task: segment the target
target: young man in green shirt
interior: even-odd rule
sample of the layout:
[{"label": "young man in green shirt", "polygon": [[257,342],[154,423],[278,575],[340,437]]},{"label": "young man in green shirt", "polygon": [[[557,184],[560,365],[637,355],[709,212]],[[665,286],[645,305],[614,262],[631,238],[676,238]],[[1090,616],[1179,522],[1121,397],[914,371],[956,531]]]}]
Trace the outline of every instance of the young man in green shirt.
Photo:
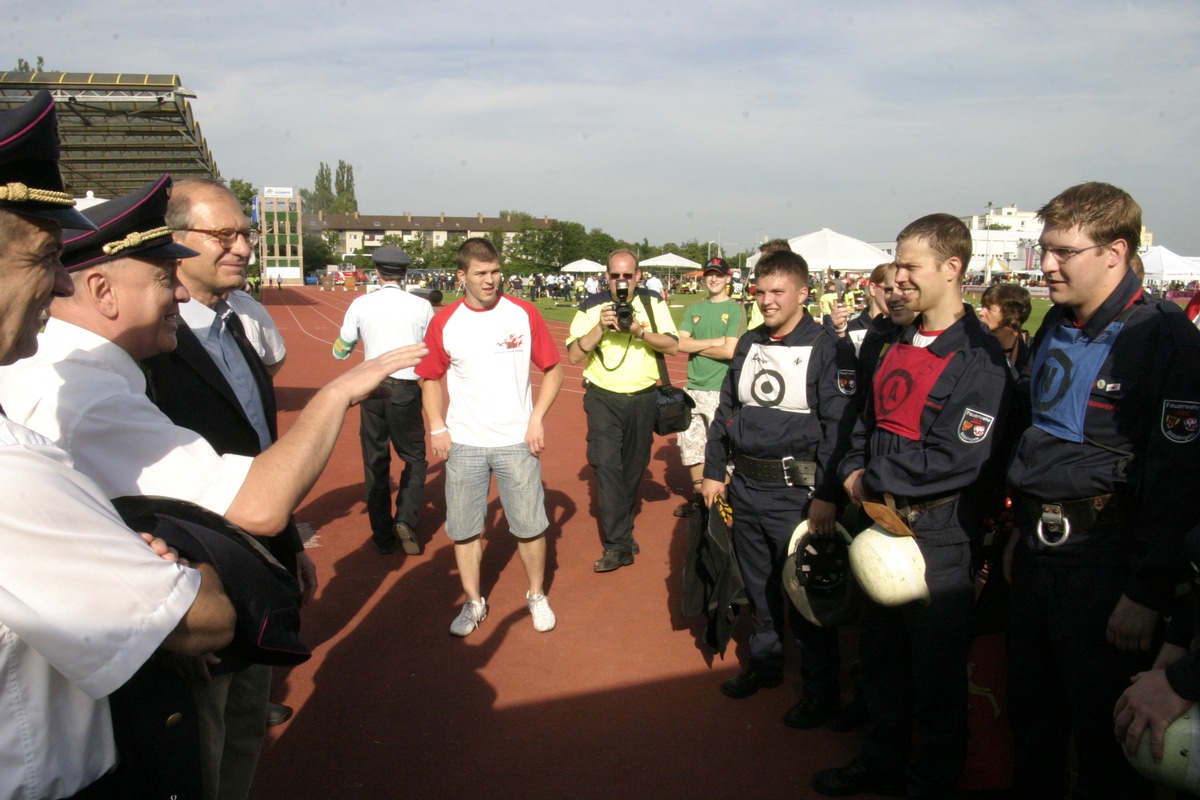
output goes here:
[{"label": "young man in green shirt", "polygon": [[682,463],[689,469],[693,494],[691,499],[676,510],[675,515],[681,517],[690,516],[703,503],[698,489],[702,482],[707,433],[720,398],[720,391],[739,337],[745,330],[742,306],[728,295],[730,268],[723,258],[711,258],[705,266],[703,280],[708,297],[688,309],[679,328],[679,351],[689,354],[686,390],[695,402],[691,426],[677,437]]}]

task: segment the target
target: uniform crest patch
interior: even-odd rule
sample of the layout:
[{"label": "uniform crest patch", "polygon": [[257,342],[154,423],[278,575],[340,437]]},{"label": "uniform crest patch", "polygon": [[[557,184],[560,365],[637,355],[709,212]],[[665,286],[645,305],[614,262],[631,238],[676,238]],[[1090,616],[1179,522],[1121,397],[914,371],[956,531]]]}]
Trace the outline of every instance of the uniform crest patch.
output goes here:
[{"label": "uniform crest patch", "polygon": [[846,395],[853,395],[856,390],[856,373],[852,370],[838,370],[837,375],[839,391]]},{"label": "uniform crest patch", "polygon": [[1161,423],[1162,432],[1167,439],[1175,443],[1185,444],[1195,440],[1200,432],[1200,402],[1183,401],[1164,399]]},{"label": "uniform crest patch", "polygon": [[969,444],[979,443],[985,439],[994,421],[994,417],[967,407],[960,423],[958,435],[960,440]]},{"label": "uniform crest patch", "polygon": [[701,317],[698,315],[692,315],[691,320],[693,326],[699,324]]}]

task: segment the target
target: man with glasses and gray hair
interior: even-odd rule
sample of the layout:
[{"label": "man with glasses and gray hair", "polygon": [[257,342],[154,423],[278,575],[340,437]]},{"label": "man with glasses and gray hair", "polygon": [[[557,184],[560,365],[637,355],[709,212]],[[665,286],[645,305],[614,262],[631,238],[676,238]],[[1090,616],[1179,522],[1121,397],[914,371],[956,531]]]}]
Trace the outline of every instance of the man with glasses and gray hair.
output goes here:
[{"label": "man with glasses and gray hair", "polygon": [[568,359],[573,366],[584,363],[585,407],[588,422],[587,461],[595,469],[603,554],[594,564],[594,572],[609,572],[632,564],[639,547],[633,537],[633,520],[642,476],[649,462],[656,411],[656,387],[659,377],[657,353],[675,354],[679,347],[677,330],[666,304],[660,296],[638,285],[641,278],[636,255],[627,249],[615,250],[607,260],[608,291],[594,293],[583,301],[574,317],[566,343]]},{"label": "man with glasses and gray hair", "polygon": [[[1153,797],[1154,789],[1129,766],[1114,738],[1114,707],[1134,676],[1154,666],[1163,626],[1187,566],[1183,537],[1197,523],[1194,470],[1200,438],[1200,335],[1174,303],[1148,298],[1130,266],[1142,232],[1141,209],[1129,194],[1109,184],[1090,182],[1068,188],[1038,211],[1045,225],[1038,245],[1052,306],[1034,339],[1017,407],[1033,419],[1020,438],[1008,474],[1017,523],[1006,556],[1012,587],[1009,633],[1009,700],[1016,745],[1015,797],[1062,797],[1068,792],[1069,749],[1073,740],[1077,771],[1074,794],[1083,797]],[[1126,705],[1115,721],[1123,731],[1139,710]],[[1161,746],[1164,719],[1153,723],[1150,736]]]}]

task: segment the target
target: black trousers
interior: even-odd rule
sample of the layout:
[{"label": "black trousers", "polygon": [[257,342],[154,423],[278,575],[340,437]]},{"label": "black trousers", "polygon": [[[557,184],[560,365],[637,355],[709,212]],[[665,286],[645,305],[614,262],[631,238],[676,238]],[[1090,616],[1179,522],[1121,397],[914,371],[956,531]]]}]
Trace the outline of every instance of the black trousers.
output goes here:
[{"label": "black trousers", "polygon": [[784,666],[783,637],[787,618],[800,651],[805,696],[824,702],[836,701],[839,694],[840,659],[837,628],[824,628],[814,625],[801,616],[782,589],[781,580],[789,542],[796,527],[805,517],[812,493],[808,488],[766,484],[748,480],[735,470],[729,490],[730,504],[733,510],[732,538],[750,603],[752,630],[750,641],[750,664],[763,670],[777,672]]},{"label": "black trousers", "polygon": [[899,607],[884,607],[864,597],[860,631],[860,659],[864,695],[871,721],[861,751],[870,769],[896,777],[906,772],[909,797],[953,797],[966,757],[968,689],[967,676],[968,651],[974,634],[974,593],[970,547],[967,543],[929,547],[917,540],[926,563],[926,581],[931,598],[927,605],[917,600]]},{"label": "black trousers", "polygon": [[[367,507],[373,536],[380,544],[394,540],[393,522],[404,522],[415,530],[422,498],[427,469],[425,438],[420,389],[414,381],[392,384],[389,398],[365,400],[360,407],[360,436],[364,464]],[[389,445],[405,464],[396,500],[394,517],[392,511]]]},{"label": "black trousers", "polygon": [[1073,798],[1127,798],[1154,797],[1154,788],[1130,767],[1113,735],[1113,709],[1120,694],[1130,685],[1130,676],[1150,668],[1158,646],[1147,652],[1120,651],[1107,641],[1106,624],[1126,585],[1129,572],[1127,566],[1064,564],[1062,558],[1038,554],[1019,542],[1014,558],[1008,640],[1009,704],[1016,745],[1013,797],[1058,798],[1067,796],[1069,747],[1073,740],[1078,773]]},{"label": "black trousers", "polygon": [[587,441],[587,460],[595,471],[599,512],[600,534],[604,549],[629,554],[632,549],[632,532],[639,487],[650,458],[656,409],[656,395],[653,390],[633,395],[616,394],[590,385],[583,401],[588,424]]}]

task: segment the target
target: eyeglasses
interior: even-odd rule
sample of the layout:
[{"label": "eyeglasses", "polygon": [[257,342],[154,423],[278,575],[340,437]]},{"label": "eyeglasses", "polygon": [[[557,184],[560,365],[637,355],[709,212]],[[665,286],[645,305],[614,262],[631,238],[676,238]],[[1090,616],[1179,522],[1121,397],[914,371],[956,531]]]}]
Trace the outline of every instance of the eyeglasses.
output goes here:
[{"label": "eyeglasses", "polygon": [[1040,244],[1036,245],[1035,248],[1044,260],[1047,255],[1052,256],[1057,263],[1061,264],[1072,258],[1082,252],[1097,248],[1102,248],[1108,246],[1112,242],[1108,242],[1077,249],[1062,247],[1047,246]]},{"label": "eyeglasses", "polygon": [[245,238],[250,247],[257,247],[260,237],[260,230],[252,228],[241,229],[223,228],[218,230],[190,228],[183,228],[179,230],[208,234],[216,239],[223,249],[229,249],[234,247],[239,236]]},{"label": "eyeglasses", "polygon": [[614,274],[610,273],[608,276],[609,280],[632,280],[635,278],[635,274]]}]

